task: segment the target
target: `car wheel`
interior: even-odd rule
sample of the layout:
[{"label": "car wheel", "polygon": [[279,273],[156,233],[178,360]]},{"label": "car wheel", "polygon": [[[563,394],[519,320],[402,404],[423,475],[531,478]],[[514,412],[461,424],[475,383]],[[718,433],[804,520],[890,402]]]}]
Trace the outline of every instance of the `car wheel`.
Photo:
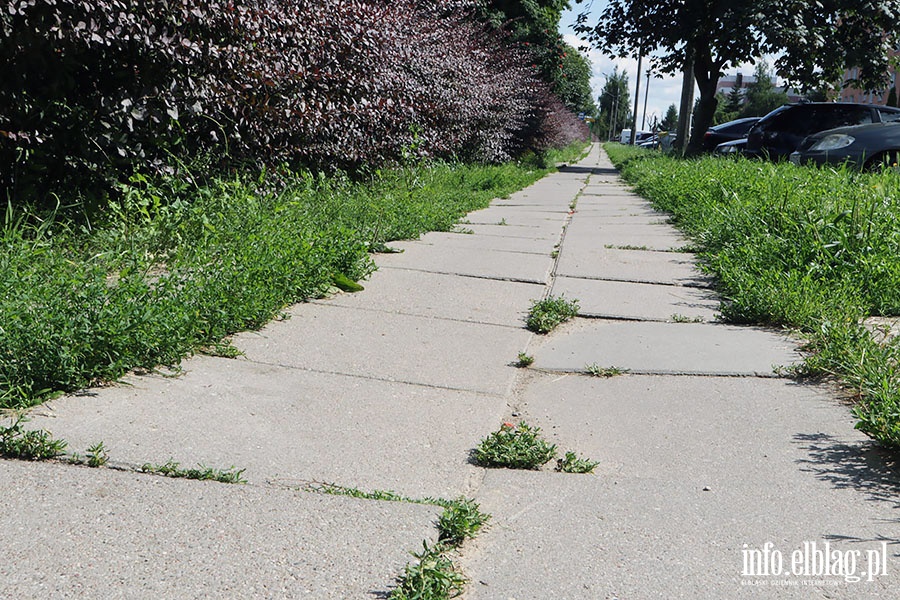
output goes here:
[{"label": "car wheel", "polygon": [[878,172],[885,169],[889,169],[895,171],[900,171],[900,150],[892,150],[880,153],[868,161],[865,166],[865,170],[872,172]]}]

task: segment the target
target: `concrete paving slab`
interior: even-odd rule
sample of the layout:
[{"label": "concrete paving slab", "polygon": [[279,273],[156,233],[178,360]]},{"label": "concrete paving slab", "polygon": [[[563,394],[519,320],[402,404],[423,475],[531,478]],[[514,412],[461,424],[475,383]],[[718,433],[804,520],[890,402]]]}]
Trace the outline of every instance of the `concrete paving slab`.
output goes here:
[{"label": "concrete paving slab", "polygon": [[617,223],[605,217],[594,217],[582,213],[573,219],[566,232],[566,248],[574,252],[590,251],[598,246],[609,247],[622,247],[666,251],[683,247],[688,241],[669,225],[658,222],[654,224]]},{"label": "concrete paving slab", "polygon": [[421,547],[422,540],[434,538],[434,507],[318,495],[303,492],[191,481],[54,464],[0,461],[0,478],[15,485],[0,485],[0,540],[5,558],[0,562],[0,598],[94,598],[129,599],[240,598],[384,598],[410,557],[408,552]]},{"label": "concrete paving slab", "polygon": [[601,279],[641,283],[653,283],[683,286],[708,287],[712,284],[710,278],[699,273],[696,261],[692,254],[655,251],[631,250],[609,248],[599,245],[591,249],[584,244],[577,249],[566,245],[562,248],[556,273],[561,276]]},{"label": "concrete paving slab", "polygon": [[[532,300],[539,299],[545,290],[542,285],[397,269],[384,267],[373,273],[369,279],[362,282],[366,289],[360,293],[341,293],[315,302],[359,309],[466,321],[514,327],[522,327]],[[372,318],[379,318],[376,313]]]},{"label": "concrete paving slab", "polygon": [[660,227],[666,216],[660,213],[655,213],[648,211],[644,214],[636,214],[632,212],[622,210],[614,212],[605,210],[579,209],[575,214],[575,218],[572,222],[586,222],[595,224],[598,227],[612,228],[627,225],[632,227],[637,226],[653,228]]},{"label": "concrete paving slab", "polygon": [[198,465],[246,468],[245,478],[252,483],[311,481],[324,481],[368,489],[386,489],[412,496],[456,497],[464,493],[478,470],[466,462],[473,443],[496,428],[507,409],[505,400],[499,397],[321,373],[219,358],[197,357],[185,362],[185,374],[177,378],[157,376],[129,377],[126,384],[97,390],[95,396],[66,396],[35,409],[30,427],[47,429],[79,453],[102,440],[112,459],[134,465],[167,463],[170,459],[190,467]]},{"label": "concrete paving slab", "polygon": [[433,232],[422,236],[419,241],[422,243],[440,246],[450,252],[454,252],[458,249],[479,249],[547,255],[554,249],[555,242],[549,239],[533,239],[525,237],[506,237],[470,234],[438,232]]},{"label": "concrete paving slab", "polygon": [[705,321],[715,321],[720,302],[714,293],[708,289],[679,286],[647,284],[562,277],[557,277],[553,284],[553,294],[578,299],[580,307],[579,316],[647,320],[670,321],[674,318],[698,319]]},{"label": "concrete paving slab", "polygon": [[633,322],[575,319],[554,331],[535,352],[535,368],[553,371],[583,372],[586,365],[596,364],[602,367],[615,367],[637,373],[772,377],[774,366],[786,366],[799,362],[800,357],[795,348],[798,343],[787,336],[767,329],[716,324]]},{"label": "concrete paving slab", "polygon": [[459,224],[455,231],[464,234],[470,234],[478,236],[490,236],[524,238],[532,240],[552,240],[554,244],[560,239],[562,231],[562,227],[554,230],[529,226],[507,225],[508,226],[475,224]]},{"label": "concrete paving slab", "polygon": [[245,332],[234,337],[234,345],[253,361],[329,373],[336,373],[501,395],[507,392],[517,370],[508,365],[526,345],[531,334],[524,329],[406,315],[382,313],[374,320],[371,312],[329,305],[303,304],[290,308],[288,321],[271,323],[258,332]]},{"label": "concrete paving slab", "polygon": [[470,223],[477,224],[516,225],[546,227],[552,224],[560,228],[565,221],[569,212],[568,203],[559,203],[561,204],[556,210],[550,211],[546,210],[542,211],[531,210],[519,207],[492,206],[488,208],[468,213],[464,219]]},{"label": "concrete paving slab", "polygon": [[[538,377],[526,391],[519,407],[528,421],[543,428],[551,440],[600,462],[594,476],[488,470],[479,502],[495,515],[493,525],[467,550],[464,565],[475,584],[467,598],[635,598],[878,598],[890,596],[900,582],[896,527],[898,478],[889,452],[878,449],[855,430],[847,408],[832,399],[828,390],[784,380],[634,376],[601,379],[570,375]],[[827,544],[843,554],[860,550],[856,575],[872,570],[866,563],[867,551],[886,552],[887,574],[848,583],[843,576],[743,576],[745,550],[762,549],[768,541],[784,555],[784,567],[790,571],[793,552]]]},{"label": "concrete paving slab", "polygon": [[439,246],[420,243],[414,247],[408,247],[404,253],[380,255],[378,262],[380,266],[394,268],[403,268],[426,272],[462,275],[500,280],[542,284],[546,283],[554,260],[548,255],[508,252],[477,248],[456,248],[451,251]]}]

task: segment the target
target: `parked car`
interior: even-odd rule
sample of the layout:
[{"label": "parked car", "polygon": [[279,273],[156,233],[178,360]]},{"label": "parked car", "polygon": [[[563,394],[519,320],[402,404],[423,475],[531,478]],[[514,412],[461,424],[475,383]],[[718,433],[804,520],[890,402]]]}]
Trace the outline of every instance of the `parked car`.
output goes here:
[{"label": "parked car", "polygon": [[760,117],[748,117],[731,121],[714,126],[708,129],[704,135],[702,146],[703,151],[711,152],[720,144],[731,141],[746,138],[750,128],[760,120]]},{"label": "parked car", "polygon": [[790,155],[791,162],[800,165],[812,162],[819,165],[846,163],[859,169],[876,170],[886,166],[897,168],[900,161],[900,120],[886,123],[877,123],[832,129],[808,136],[796,151]]},{"label": "parked car", "polygon": [[808,135],[822,131],[839,127],[886,122],[900,119],[900,109],[891,107],[852,103],[812,103],[808,102],[784,105],[767,114],[749,130],[744,154],[751,156],[766,157],[774,160],[787,159]]},{"label": "parked car", "polygon": [[742,154],[747,144],[747,138],[743,138],[721,143],[716,146],[714,150],[715,154],[729,155]]}]

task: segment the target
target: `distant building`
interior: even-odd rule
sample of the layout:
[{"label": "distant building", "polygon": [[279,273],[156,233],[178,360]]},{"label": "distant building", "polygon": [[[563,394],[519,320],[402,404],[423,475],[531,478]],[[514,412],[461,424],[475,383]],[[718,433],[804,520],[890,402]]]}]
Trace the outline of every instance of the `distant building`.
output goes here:
[{"label": "distant building", "polygon": [[720,78],[718,82],[717,92],[727,96],[736,88],[743,90],[746,89],[749,84],[756,82],[756,77],[751,75],[745,76],[738,72],[736,75],[728,75]]},{"label": "distant building", "polygon": [[[740,89],[743,95],[749,85],[756,83],[757,79],[754,75],[744,75],[738,73],[735,75],[728,75],[720,78],[718,82],[717,91],[727,97],[735,88]],[[790,102],[797,102],[803,97],[793,89],[789,87],[777,86],[776,84],[776,88],[781,88],[786,94]]]},{"label": "distant building", "polygon": [[[864,91],[854,87],[844,87],[840,92],[840,102],[856,102],[882,105],[886,105],[888,100],[891,88],[895,89],[898,98],[900,98],[900,81],[898,81],[897,71],[893,66],[889,67],[890,84],[884,89],[875,91]],[[856,67],[844,71],[843,80],[845,83],[858,77],[859,73],[859,69]],[[891,57],[900,55],[900,47],[889,53]]]}]

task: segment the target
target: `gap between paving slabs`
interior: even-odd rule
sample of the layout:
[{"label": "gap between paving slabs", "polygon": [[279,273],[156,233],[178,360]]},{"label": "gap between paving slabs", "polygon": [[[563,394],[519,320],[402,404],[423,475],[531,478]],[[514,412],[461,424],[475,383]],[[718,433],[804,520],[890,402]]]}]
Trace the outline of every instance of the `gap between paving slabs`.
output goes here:
[{"label": "gap between paving slabs", "polygon": [[[422,585],[448,586],[447,592],[461,592],[465,580],[453,563],[451,557],[464,541],[474,537],[491,516],[479,511],[479,506],[473,499],[462,497],[452,500],[431,497],[413,498],[390,491],[378,490],[371,492],[324,482],[297,482],[290,484],[269,481],[261,485],[249,486],[261,488],[271,487],[331,496],[343,496],[367,500],[395,502],[439,507],[443,509],[435,522],[437,539],[423,539],[421,552],[411,552],[416,560],[407,564],[403,573],[397,577],[396,586],[391,593],[391,598],[409,598]],[[111,460],[102,441],[87,449],[84,456],[65,452],[67,444],[64,440],[55,439],[43,430],[21,428],[26,419],[18,416],[11,425],[0,428],[0,457],[18,461],[45,462],[125,472],[235,484],[248,484],[243,477],[244,469],[217,469],[200,465],[196,468],[183,468],[172,460],[163,465],[150,464],[138,465]]]}]

